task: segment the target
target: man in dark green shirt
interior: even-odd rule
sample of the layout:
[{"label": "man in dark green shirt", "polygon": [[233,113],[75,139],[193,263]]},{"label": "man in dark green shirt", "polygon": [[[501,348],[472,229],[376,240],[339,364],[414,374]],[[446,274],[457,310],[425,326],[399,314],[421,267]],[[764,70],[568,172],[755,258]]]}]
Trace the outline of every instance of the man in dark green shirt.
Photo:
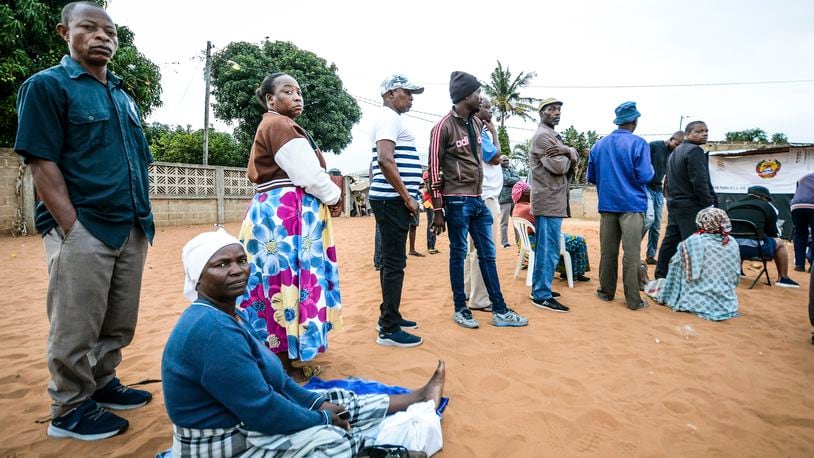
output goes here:
[{"label": "man in dark green shirt", "polygon": [[18,126],[15,148],[31,169],[35,186],[41,198],[36,215],[36,229],[43,235],[50,279],[47,300],[47,310],[50,323],[47,356],[51,379],[48,389],[52,399],[52,421],[48,429],[49,436],[94,440],[113,436],[127,429],[128,421],[103,409],[132,409],[145,405],[151,398],[150,392],[124,387],[116,376],[116,369],[122,358],[121,349],[131,342],[136,326],[142,275],[148,244],[155,232],[149,199],[148,163],[152,161],[135,103],[123,89],[122,81],[106,69],[118,46],[116,26],[104,10],[93,4],[77,2],[65,6],[57,30],[68,45],[70,56],[64,56],[60,64],[33,75],[21,86],[18,97]]}]

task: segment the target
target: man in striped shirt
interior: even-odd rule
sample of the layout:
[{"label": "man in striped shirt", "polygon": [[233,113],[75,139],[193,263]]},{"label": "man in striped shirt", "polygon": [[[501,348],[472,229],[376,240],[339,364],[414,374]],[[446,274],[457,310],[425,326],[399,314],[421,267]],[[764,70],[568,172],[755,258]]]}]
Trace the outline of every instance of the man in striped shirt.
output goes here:
[{"label": "man in striped shirt", "polygon": [[432,128],[429,152],[429,173],[434,213],[433,224],[436,233],[442,233],[448,225],[450,245],[450,279],[455,310],[453,319],[459,326],[471,329],[480,327],[466,304],[463,269],[467,251],[467,235],[472,236],[472,241],[477,251],[480,270],[492,307],[492,325],[500,327],[527,326],[528,320],[507,307],[501,292],[495,264],[495,247],[491,235],[493,218],[482,197],[483,168],[481,158],[481,130],[484,123],[474,115],[480,110],[480,82],[468,73],[456,71],[451,74],[450,93],[454,107]]},{"label": "man in striped shirt", "polygon": [[413,94],[421,94],[425,88],[415,84],[402,75],[394,74],[383,81],[380,88],[383,100],[383,105],[371,133],[372,149],[373,154],[371,184],[368,197],[381,233],[381,259],[380,282],[382,293],[377,343],[384,346],[413,347],[422,344],[422,339],[403,330],[417,328],[417,323],[403,318],[399,310],[406,262],[406,244],[411,218],[419,213],[420,207],[415,197],[419,194],[422,181],[422,169],[415,145],[415,137],[403,122],[401,114],[408,112],[412,106]]}]

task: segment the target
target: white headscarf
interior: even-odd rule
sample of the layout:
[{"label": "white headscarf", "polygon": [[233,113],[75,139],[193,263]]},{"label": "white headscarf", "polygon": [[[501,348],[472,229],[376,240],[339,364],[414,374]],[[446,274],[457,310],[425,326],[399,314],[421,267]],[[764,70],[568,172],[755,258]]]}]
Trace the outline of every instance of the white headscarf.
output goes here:
[{"label": "white headscarf", "polygon": [[196,288],[202,272],[206,264],[209,260],[217,251],[226,246],[233,244],[240,244],[239,240],[226,232],[222,227],[216,231],[206,232],[198,235],[187,243],[182,250],[182,259],[185,273],[184,296],[193,301],[198,298]]}]

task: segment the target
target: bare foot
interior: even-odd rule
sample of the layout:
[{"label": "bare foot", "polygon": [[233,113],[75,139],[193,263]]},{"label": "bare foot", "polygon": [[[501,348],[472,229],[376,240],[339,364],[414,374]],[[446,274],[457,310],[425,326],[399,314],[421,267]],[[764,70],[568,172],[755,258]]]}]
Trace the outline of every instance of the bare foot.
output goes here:
[{"label": "bare foot", "polygon": [[440,402],[442,395],[445,382],[445,362],[440,359],[436,370],[426,385],[420,389],[422,397],[425,401],[432,400],[435,402],[436,409],[440,406]]}]

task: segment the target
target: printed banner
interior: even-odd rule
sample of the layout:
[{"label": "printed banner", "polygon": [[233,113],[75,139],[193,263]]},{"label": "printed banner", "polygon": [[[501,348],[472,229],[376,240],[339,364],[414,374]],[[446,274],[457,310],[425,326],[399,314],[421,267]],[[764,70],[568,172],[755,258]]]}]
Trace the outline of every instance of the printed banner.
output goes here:
[{"label": "printed banner", "polygon": [[719,193],[746,193],[749,186],[759,185],[767,187],[774,194],[791,194],[795,192],[797,180],[814,169],[814,153],[803,151],[792,152],[771,154],[760,154],[745,156],[709,156],[709,166],[711,182],[715,191]]}]

